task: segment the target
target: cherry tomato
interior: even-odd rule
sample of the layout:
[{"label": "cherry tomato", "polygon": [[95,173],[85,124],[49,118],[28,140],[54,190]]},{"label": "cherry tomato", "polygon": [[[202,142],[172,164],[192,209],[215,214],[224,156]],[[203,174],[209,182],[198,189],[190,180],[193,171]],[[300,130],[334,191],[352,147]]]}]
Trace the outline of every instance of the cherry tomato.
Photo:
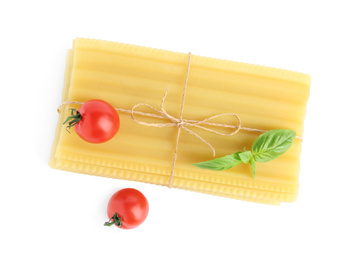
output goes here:
[{"label": "cherry tomato", "polygon": [[107,211],[108,216],[111,220],[103,225],[110,226],[115,224],[115,225],[124,229],[131,229],[136,227],[143,223],[146,218],[148,214],[149,208],[148,202],[145,196],[139,191],[135,189],[131,188],[127,188],[118,191],[113,195],[109,201]]},{"label": "cherry tomato", "polygon": [[67,119],[64,124],[68,122],[67,128],[74,126],[77,133],[82,139],[91,143],[102,143],[107,141],[111,139],[118,132],[120,125],[120,121],[119,116],[116,110],[108,103],[102,100],[95,99],[85,102],[79,110],[72,109],[72,116]]}]

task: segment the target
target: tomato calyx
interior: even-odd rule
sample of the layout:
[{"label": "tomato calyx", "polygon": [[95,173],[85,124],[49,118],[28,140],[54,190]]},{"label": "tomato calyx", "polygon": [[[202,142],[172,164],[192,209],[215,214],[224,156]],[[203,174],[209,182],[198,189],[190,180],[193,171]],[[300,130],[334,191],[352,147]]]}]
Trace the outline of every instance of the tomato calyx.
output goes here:
[{"label": "tomato calyx", "polygon": [[78,110],[73,108],[71,108],[71,116],[68,117],[63,124],[63,125],[67,123],[69,124],[66,127],[67,132],[69,132],[69,129],[79,123],[79,122],[82,118],[82,116]]},{"label": "tomato calyx", "polygon": [[115,212],[113,216],[114,217],[111,217],[109,221],[104,223],[104,226],[111,226],[115,224],[118,228],[119,227],[123,228],[122,221],[122,219],[124,215],[123,215],[120,217],[119,217],[117,212]]}]

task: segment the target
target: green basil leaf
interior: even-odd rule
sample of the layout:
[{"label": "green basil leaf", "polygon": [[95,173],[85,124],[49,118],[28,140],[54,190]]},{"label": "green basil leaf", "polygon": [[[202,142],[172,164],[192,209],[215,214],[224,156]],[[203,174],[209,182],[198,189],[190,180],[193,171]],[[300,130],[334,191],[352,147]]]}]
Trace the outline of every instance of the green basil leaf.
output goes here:
[{"label": "green basil leaf", "polygon": [[214,159],[209,161],[202,162],[191,164],[193,165],[200,168],[218,171],[229,169],[237,165],[242,163],[242,161],[238,155],[242,152],[238,152],[236,153],[219,158]]},{"label": "green basil leaf", "polygon": [[251,151],[247,151],[239,153],[239,156],[243,163],[248,163],[252,156],[252,155]]},{"label": "green basil leaf", "polygon": [[276,130],[271,130],[260,135],[254,142],[252,146],[252,150],[254,158],[258,162],[267,162],[277,158],[286,152],[291,146],[296,136],[296,132],[291,130],[283,129],[274,129]]},{"label": "green basil leaf", "polygon": [[249,161],[249,165],[250,164],[252,168],[253,177],[255,180],[256,170],[256,162],[254,158],[255,157],[251,157]]}]

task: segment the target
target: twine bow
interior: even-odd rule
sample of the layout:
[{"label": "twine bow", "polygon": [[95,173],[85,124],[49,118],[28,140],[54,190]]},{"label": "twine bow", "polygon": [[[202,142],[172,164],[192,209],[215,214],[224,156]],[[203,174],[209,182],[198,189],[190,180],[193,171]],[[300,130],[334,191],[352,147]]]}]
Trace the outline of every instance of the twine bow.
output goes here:
[{"label": "twine bow", "polygon": [[[207,141],[199,135],[194,132],[186,127],[190,126],[200,128],[214,133],[220,135],[226,136],[230,136],[236,134],[241,128],[241,120],[237,114],[229,113],[223,113],[216,115],[210,117],[200,121],[184,119],[183,120],[181,111],[180,118],[176,118],[167,113],[164,107],[164,102],[168,92],[167,90],[162,99],[160,109],[162,110],[159,110],[149,104],[143,103],[136,104],[131,111],[131,116],[134,121],[142,125],[154,127],[177,127],[178,129],[176,140],[173,162],[172,164],[170,178],[168,187],[171,188],[174,174],[175,162],[176,164],[178,146],[181,130],[182,129],[196,137],[203,142],[209,146],[213,153],[214,158],[215,156],[215,150],[213,146]],[[164,123],[149,123],[137,120],[134,115],[136,111],[134,110],[140,106],[145,106],[157,112],[160,116],[160,118],[165,118],[170,120],[172,122]],[[230,125],[226,124],[214,123],[208,121],[224,115],[228,115],[236,117],[238,121],[238,126]],[[214,126],[232,128],[236,129],[230,133],[224,133],[202,126],[204,124]]]},{"label": "twine bow", "polygon": [[[181,128],[196,137],[203,142],[209,146],[213,153],[214,158],[215,156],[215,150],[213,146],[203,138],[187,127],[196,127],[220,135],[226,136],[230,136],[236,134],[241,128],[241,120],[237,114],[229,113],[223,113],[212,116],[200,121],[195,120],[183,119],[181,115],[180,118],[176,118],[167,113],[167,112],[164,108],[164,102],[169,90],[167,90],[161,101],[160,110],[150,105],[145,103],[141,103],[137,104],[132,108],[131,112],[131,116],[134,121],[142,125],[154,127],[176,127]],[[156,117],[167,119],[171,121],[167,123],[149,123],[137,120],[134,115],[137,111],[135,109],[140,106],[146,106],[158,113]],[[238,124],[234,125],[208,122],[211,120],[218,117],[226,115],[236,117]],[[207,125],[220,127],[231,128],[236,129],[230,133],[225,133],[214,130],[201,125]],[[144,115],[154,115],[148,113]]]},{"label": "twine bow", "polygon": [[[191,134],[209,146],[213,153],[214,158],[215,156],[215,149],[211,144],[199,135],[192,131],[187,127],[195,127],[224,136],[233,136],[241,130],[264,133],[266,130],[252,128],[242,127],[240,118],[237,114],[231,113],[223,113],[212,116],[200,121],[196,120],[183,119],[183,112],[187,85],[191,62],[191,53],[189,53],[188,63],[186,73],[181,103],[181,106],[179,118],[174,117],[168,113],[164,108],[164,102],[169,90],[167,90],[161,101],[160,110],[146,103],[141,103],[137,104],[130,110],[118,108],[114,108],[119,112],[130,113],[133,120],[139,124],[154,127],[177,127],[178,129],[176,140],[174,155],[173,159],[168,187],[171,188],[173,180],[175,166],[177,158],[177,153],[181,130],[182,129]],[[221,116],[231,116],[237,118],[237,125],[224,124],[211,122],[208,121]],[[167,119],[171,122],[163,123],[149,123],[138,120],[135,118],[135,114],[141,115],[154,118]],[[230,133],[225,133],[214,130],[205,126],[211,126],[236,129]],[[144,106],[154,110],[157,114],[143,112],[135,110],[140,106]],[[61,107],[66,104],[75,104],[82,105],[82,102],[70,101],[64,101],[57,109],[58,113]],[[302,140],[302,137],[298,136],[295,138]]]}]

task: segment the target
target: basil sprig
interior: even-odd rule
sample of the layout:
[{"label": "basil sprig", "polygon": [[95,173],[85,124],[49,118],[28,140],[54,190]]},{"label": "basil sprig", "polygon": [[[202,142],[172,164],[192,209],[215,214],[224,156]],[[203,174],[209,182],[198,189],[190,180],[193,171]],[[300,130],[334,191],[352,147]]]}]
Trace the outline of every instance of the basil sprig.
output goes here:
[{"label": "basil sprig", "polygon": [[253,176],[255,179],[256,171],[256,162],[267,162],[276,159],[283,154],[290,148],[296,137],[296,132],[292,130],[282,129],[274,129],[276,130],[271,130],[260,135],[254,142],[252,146],[252,151],[247,151],[245,148],[244,151],[239,151],[230,155],[208,161],[203,162],[195,163],[193,165],[200,168],[218,171],[229,169],[242,163],[248,163],[251,165]]}]

